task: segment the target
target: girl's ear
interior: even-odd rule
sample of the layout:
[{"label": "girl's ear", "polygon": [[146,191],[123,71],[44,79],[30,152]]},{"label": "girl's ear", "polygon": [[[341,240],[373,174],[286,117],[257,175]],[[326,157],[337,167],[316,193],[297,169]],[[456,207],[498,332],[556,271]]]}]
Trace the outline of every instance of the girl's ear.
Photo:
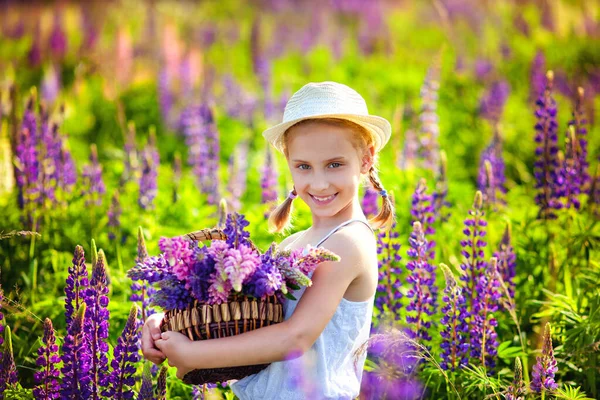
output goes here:
[{"label": "girl's ear", "polygon": [[364,152],[363,154],[361,168],[361,173],[363,174],[367,174],[373,165],[374,163],[375,157],[375,153],[374,146],[370,145]]}]

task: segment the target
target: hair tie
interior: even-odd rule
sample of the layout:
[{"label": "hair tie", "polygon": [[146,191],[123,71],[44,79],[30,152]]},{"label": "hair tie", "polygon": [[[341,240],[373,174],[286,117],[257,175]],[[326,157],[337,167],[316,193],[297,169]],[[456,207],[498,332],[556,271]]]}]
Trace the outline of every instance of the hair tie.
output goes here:
[{"label": "hair tie", "polygon": [[294,192],[294,190],[291,190],[288,197],[292,200],[293,200],[297,197],[297,193]]},{"label": "hair tie", "polygon": [[379,193],[382,197],[386,198],[384,197],[387,197],[387,191],[384,189],[380,191]]}]

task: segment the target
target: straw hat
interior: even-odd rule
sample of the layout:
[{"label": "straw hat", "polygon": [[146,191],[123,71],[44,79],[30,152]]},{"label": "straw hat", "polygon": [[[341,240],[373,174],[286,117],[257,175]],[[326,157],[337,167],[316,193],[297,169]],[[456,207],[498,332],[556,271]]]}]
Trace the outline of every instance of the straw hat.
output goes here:
[{"label": "straw hat", "polygon": [[293,94],[287,103],[285,108],[282,122],[264,131],[263,135],[278,151],[283,152],[283,134],[288,128],[305,119],[326,118],[338,118],[351,121],[366,128],[373,136],[375,151],[379,151],[389,140],[391,133],[391,124],[384,118],[373,115],[369,115],[366,103],[362,96],[353,89],[343,84],[330,81],[316,83],[312,82],[307,84]]}]

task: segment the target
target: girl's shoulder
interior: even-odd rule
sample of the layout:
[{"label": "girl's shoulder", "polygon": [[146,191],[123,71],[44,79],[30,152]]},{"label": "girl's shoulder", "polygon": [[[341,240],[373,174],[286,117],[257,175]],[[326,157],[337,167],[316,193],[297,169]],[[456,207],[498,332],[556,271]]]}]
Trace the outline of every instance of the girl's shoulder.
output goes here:
[{"label": "girl's shoulder", "polygon": [[303,230],[294,233],[288,236],[281,241],[279,245],[279,248],[283,249],[288,245],[294,241],[299,236],[307,230]]}]

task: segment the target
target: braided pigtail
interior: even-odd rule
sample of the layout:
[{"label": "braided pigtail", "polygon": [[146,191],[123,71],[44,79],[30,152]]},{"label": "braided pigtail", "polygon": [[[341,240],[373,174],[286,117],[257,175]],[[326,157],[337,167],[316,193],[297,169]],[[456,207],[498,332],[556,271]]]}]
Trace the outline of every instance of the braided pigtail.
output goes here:
[{"label": "braided pigtail", "polygon": [[376,168],[372,166],[369,171],[369,179],[373,187],[382,197],[382,207],[378,214],[368,222],[376,228],[386,230],[390,229],[394,219],[394,205],[392,200],[383,186],[379,178]]},{"label": "braided pigtail", "polygon": [[297,193],[294,188],[289,194],[287,198],[271,212],[268,222],[271,232],[275,232],[280,233],[288,227],[290,220],[292,205],[293,200],[297,197]]}]

